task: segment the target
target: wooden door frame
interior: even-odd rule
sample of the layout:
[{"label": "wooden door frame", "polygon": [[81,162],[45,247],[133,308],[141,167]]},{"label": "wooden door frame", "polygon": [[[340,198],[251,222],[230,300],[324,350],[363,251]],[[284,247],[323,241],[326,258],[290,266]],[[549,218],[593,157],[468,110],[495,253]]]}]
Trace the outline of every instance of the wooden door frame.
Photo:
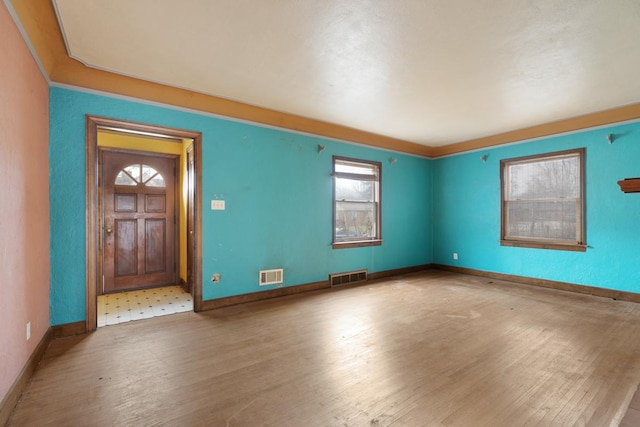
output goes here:
[{"label": "wooden door frame", "polygon": [[[185,150],[186,157],[185,177],[187,181],[187,197],[186,210],[187,214],[186,223],[187,228],[186,233],[186,268],[186,283],[185,287],[187,291],[193,295],[193,284],[195,275],[194,246],[195,230],[189,228],[189,224],[193,228],[196,224],[192,221],[195,220],[195,201],[193,196],[195,196],[195,169],[194,146],[192,142]],[[192,166],[190,160],[194,162]]]},{"label": "wooden door frame", "polygon": [[97,330],[97,294],[100,277],[99,261],[101,256],[100,239],[101,232],[100,228],[99,193],[99,151],[97,142],[98,130],[107,130],[143,136],[148,136],[175,139],[191,139],[193,143],[195,186],[194,193],[194,220],[195,224],[194,231],[195,239],[193,259],[196,274],[192,286],[193,290],[194,312],[202,311],[202,202],[201,187],[202,181],[201,164],[202,136],[201,132],[178,129],[95,116],[87,115],[86,120],[86,311],[85,328],[87,332]]}]

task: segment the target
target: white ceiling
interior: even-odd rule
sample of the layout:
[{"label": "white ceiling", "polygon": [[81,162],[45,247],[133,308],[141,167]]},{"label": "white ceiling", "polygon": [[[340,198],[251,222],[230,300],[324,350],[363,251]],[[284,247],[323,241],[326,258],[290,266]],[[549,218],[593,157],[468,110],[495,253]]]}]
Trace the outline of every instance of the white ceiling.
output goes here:
[{"label": "white ceiling", "polygon": [[640,0],[192,0],[53,0],[70,55],[89,66],[118,73],[431,146],[439,146],[640,102]]}]

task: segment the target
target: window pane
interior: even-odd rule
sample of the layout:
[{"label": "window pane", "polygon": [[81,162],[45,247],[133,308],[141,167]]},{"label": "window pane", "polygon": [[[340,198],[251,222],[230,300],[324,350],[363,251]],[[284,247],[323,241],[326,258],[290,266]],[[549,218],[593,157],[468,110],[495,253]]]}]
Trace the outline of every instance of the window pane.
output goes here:
[{"label": "window pane", "polygon": [[141,182],[150,187],[165,187],[166,185],[163,177],[153,168],[147,165],[137,164],[133,165],[130,165],[124,168],[124,170],[120,171],[116,178],[115,183],[117,185],[135,186]]},{"label": "window pane", "polygon": [[501,241],[503,245],[533,247],[539,247],[547,249],[586,250],[583,214],[584,206],[583,194],[584,190],[583,186],[584,148],[501,161],[503,177],[502,199]]},{"label": "window pane", "polygon": [[546,239],[577,241],[577,200],[568,200],[566,201],[513,201],[507,203],[508,215],[508,237]]},{"label": "window pane", "polygon": [[376,228],[377,226],[375,222],[377,207],[377,203],[345,202],[336,201],[335,205],[336,213],[335,223],[336,229],[335,231],[337,239],[371,239],[376,238]]},{"label": "window pane", "polygon": [[120,171],[117,176],[115,180],[115,185],[134,186],[138,185],[137,184],[132,178],[123,171]]},{"label": "window pane", "polygon": [[340,178],[336,177],[335,200],[361,201],[374,202],[374,195],[375,183],[372,181],[348,179],[346,178]]},{"label": "window pane", "polygon": [[141,173],[140,169],[141,165],[139,164],[135,164],[137,165],[131,165],[124,168],[125,171],[137,182],[141,182]]},{"label": "window pane", "polygon": [[508,167],[509,181],[507,200],[562,198],[578,198],[580,189],[580,170],[578,157],[573,156],[526,163],[513,164]]},{"label": "window pane", "polygon": [[363,161],[352,159],[334,157],[333,171],[334,187],[334,248],[345,248],[377,245],[381,244],[380,207],[380,186],[381,164],[377,162]]},{"label": "window pane", "polygon": [[376,168],[371,165],[360,164],[343,161],[339,162],[337,161],[335,164],[335,172],[344,173],[358,174],[365,175],[376,175]]},{"label": "window pane", "polygon": [[146,182],[150,178],[158,172],[153,168],[149,166],[145,165],[141,165],[142,171],[142,177],[141,182]]},{"label": "window pane", "polygon": [[157,172],[154,168],[147,165],[141,165],[142,173],[142,182],[144,182],[146,186],[153,187],[165,187],[166,185],[164,180],[161,174]]},{"label": "window pane", "polygon": [[146,186],[153,187],[165,187],[166,185],[164,180],[162,176],[158,172],[153,178],[146,182]]}]

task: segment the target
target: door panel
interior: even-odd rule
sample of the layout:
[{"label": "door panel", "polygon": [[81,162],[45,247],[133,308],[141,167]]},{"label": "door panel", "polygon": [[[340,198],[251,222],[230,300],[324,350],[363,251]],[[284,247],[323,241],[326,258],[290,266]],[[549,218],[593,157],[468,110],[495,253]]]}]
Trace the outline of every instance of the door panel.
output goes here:
[{"label": "door panel", "polygon": [[115,212],[136,212],[137,208],[137,198],[135,194],[115,194]]},{"label": "door panel", "polygon": [[106,150],[101,150],[102,165],[103,247],[103,293],[171,284],[176,284],[175,220],[176,216],[175,189],[175,176],[177,157]]},{"label": "door panel", "polygon": [[166,269],[166,256],[165,252],[166,242],[166,221],[163,219],[150,219],[145,222],[146,229],[145,231],[146,253],[146,266],[145,271],[147,274],[161,272]]},{"label": "door panel", "polygon": [[137,275],[137,220],[129,220],[117,219],[115,222],[114,233],[115,239],[115,275],[118,277]]},{"label": "door panel", "polygon": [[146,195],[145,200],[145,211],[149,213],[162,213],[166,212],[166,208],[165,204],[166,200],[165,195]]}]

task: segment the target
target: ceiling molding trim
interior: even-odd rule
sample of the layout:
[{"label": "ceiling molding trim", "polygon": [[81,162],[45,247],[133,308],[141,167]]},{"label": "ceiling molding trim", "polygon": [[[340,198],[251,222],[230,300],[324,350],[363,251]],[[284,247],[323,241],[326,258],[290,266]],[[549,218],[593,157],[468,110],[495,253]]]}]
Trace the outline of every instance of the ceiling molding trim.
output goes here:
[{"label": "ceiling molding trim", "polygon": [[56,60],[62,57],[66,57],[66,50],[62,42],[62,38],[51,2],[47,0],[4,0],[8,3],[10,2],[21,25],[27,33],[29,43],[34,49],[35,53],[43,67],[50,80],[53,80],[53,73]]},{"label": "ceiling molding trim", "polygon": [[579,116],[494,135],[439,147],[432,147],[432,157],[436,158],[461,153],[474,151],[488,148],[538,139],[600,127],[613,125],[619,123],[633,121],[640,119],[640,103],[629,105]]},{"label": "ceiling molding trim", "polygon": [[73,86],[81,87],[205,112],[247,121],[361,144],[367,146],[425,157],[430,157],[431,147],[343,126],[254,106],[213,96],[90,68],[69,57],[52,3],[48,0],[13,0],[17,14],[33,42],[35,49],[52,81]]},{"label": "ceiling molding trim", "polygon": [[638,118],[617,122],[615,122],[578,129],[549,135],[542,136],[505,143],[493,146],[481,147],[453,153],[441,155],[436,157],[431,157],[431,159],[439,159],[478,152],[485,152],[492,149],[516,145],[529,143],[555,137],[577,134],[584,132],[592,131],[602,129],[606,129],[615,126],[620,126],[629,124],[640,123],[640,118]]},{"label": "ceiling molding trim", "polygon": [[428,158],[435,158],[530,140],[633,120],[640,119],[640,103],[625,106],[466,141],[444,146],[432,147],[339,125],[276,111],[239,102],[125,76],[88,67],[69,57],[52,2],[48,0],[4,0],[19,28],[27,33],[23,36],[51,85],[67,85],[76,89],[82,88],[95,91],[182,109],[229,119],[307,134],[370,147]]},{"label": "ceiling molding trim", "polygon": [[427,156],[403,152],[393,149],[374,147],[369,144],[365,144],[332,137],[324,136],[308,132],[295,130],[266,124],[258,123],[252,121],[234,118],[232,117],[184,107],[147,100],[126,95],[123,95],[61,83],[55,82],[51,82],[50,86],[58,88],[72,90],[78,92],[131,102],[183,112],[218,119],[260,127],[295,134],[311,137],[321,138],[325,140],[356,146],[409,156],[418,158],[429,159],[433,159]]},{"label": "ceiling molding trim", "polygon": [[40,59],[36,50],[31,42],[28,32],[26,31],[21,22],[18,15],[12,5],[10,0],[3,0],[3,4],[4,3],[16,26],[29,50],[46,82],[50,85],[51,81],[47,72]]},{"label": "ceiling molding trim", "polygon": [[342,126],[266,109],[182,89],[171,87],[86,67],[70,58],[69,60],[58,64],[52,77],[52,81],[68,85],[157,103],[215,115],[220,117],[296,131],[352,142],[383,149],[426,157],[430,156],[431,148],[425,146]]}]

